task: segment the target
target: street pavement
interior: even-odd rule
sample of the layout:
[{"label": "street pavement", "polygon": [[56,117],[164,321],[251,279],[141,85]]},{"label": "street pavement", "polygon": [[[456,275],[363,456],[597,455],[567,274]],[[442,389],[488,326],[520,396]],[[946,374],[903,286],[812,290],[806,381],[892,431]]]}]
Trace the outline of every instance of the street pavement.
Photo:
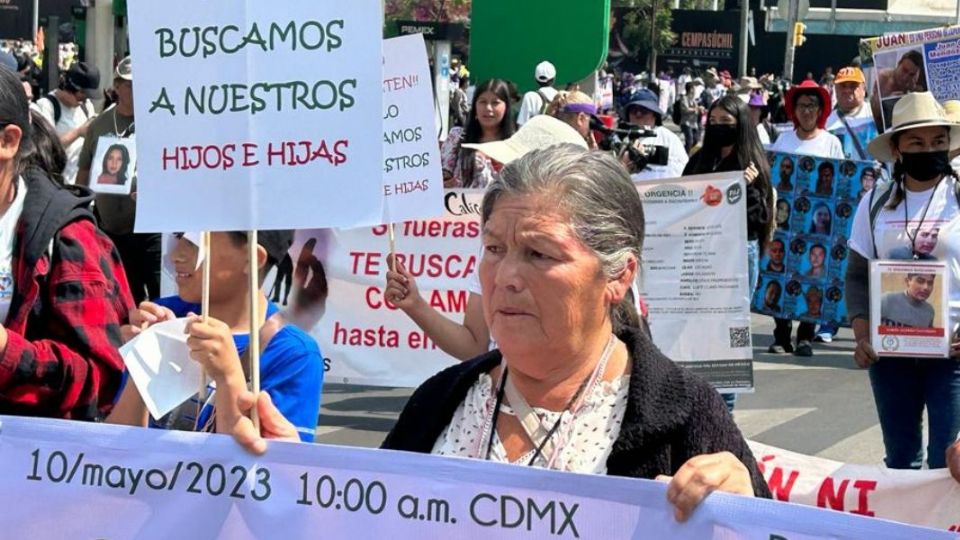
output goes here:
[{"label": "street pavement", "polygon": [[[832,344],[816,344],[814,358],[801,358],[790,355],[770,355],[765,352],[772,341],[773,320],[769,317],[753,315],[755,393],[739,395],[734,418],[744,434],[749,439],[801,453],[850,463],[881,464],[883,456],[882,438],[866,371],[856,368],[852,356],[854,343],[851,331],[843,328]],[[333,384],[324,387],[317,443],[372,447],[379,445],[393,424],[412,390],[407,388],[386,388]]]}]

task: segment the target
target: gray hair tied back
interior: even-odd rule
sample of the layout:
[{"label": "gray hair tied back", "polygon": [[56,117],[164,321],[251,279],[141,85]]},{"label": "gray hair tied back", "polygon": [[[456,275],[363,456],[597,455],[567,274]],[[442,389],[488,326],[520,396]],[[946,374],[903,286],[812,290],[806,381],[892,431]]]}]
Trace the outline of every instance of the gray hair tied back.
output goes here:
[{"label": "gray hair tied back", "polygon": [[[576,235],[598,258],[605,276],[609,279],[616,279],[624,270],[631,254],[640,263],[642,254],[645,223],[641,199],[626,170],[617,160],[607,153],[587,150],[571,144],[562,144],[530,152],[505,166],[501,171],[498,179],[488,186],[482,205],[482,223],[489,221],[495,202],[503,195],[522,195],[545,194],[556,197],[560,210],[567,214]],[[615,328],[620,317],[614,317]]]}]

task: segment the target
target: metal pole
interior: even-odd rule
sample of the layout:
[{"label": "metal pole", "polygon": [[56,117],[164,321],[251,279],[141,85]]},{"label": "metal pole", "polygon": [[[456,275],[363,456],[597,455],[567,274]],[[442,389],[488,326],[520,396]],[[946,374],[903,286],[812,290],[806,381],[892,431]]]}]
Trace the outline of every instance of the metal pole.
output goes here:
[{"label": "metal pole", "polygon": [[748,26],[749,4],[748,0],[741,0],[740,26],[739,63],[739,72],[741,77],[748,76]]},{"label": "metal pole", "polygon": [[[39,0],[33,0],[32,34],[35,42],[36,40],[37,33],[39,29]],[[960,0],[957,1],[960,2]]]},{"label": "metal pole", "polygon": [[658,0],[653,0],[652,4],[650,44],[650,65],[649,69],[650,73],[650,80],[654,81],[657,75],[656,71],[657,53],[656,45],[657,39],[657,27],[656,18],[659,7],[659,3]]},{"label": "metal pole", "polygon": [[795,46],[793,40],[793,36],[794,26],[798,19],[799,5],[799,0],[789,0],[788,15],[785,34],[786,38],[783,78],[786,82],[792,82],[793,78],[795,51]]},{"label": "metal pole", "polygon": [[957,1],[955,20],[957,25],[960,25],[960,0]]}]

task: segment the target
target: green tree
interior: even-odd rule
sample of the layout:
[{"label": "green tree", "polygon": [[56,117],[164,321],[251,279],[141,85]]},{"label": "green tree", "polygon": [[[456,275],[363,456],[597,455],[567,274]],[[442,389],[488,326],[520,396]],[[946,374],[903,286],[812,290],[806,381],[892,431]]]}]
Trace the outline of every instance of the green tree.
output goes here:
[{"label": "green tree", "polygon": [[[620,11],[624,26],[622,36],[627,46],[637,53],[637,58],[647,58],[645,65],[649,65],[649,58],[652,51],[660,52],[670,46],[676,40],[676,36],[671,30],[671,0],[613,0],[613,8],[627,8]],[[651,48],[651,36],[655,37]],[[656,12],[654,17],[654,8]]]},{"label": "green tree", "polygon": [[472,0],[385,0],[385,18],[390,19],[425,21],[469,23]]}]

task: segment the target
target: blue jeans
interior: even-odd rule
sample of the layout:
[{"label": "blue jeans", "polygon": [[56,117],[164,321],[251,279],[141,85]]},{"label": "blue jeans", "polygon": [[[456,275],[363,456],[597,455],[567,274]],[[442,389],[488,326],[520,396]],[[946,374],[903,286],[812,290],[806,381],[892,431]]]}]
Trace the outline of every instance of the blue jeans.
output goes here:
[{"label": "blue jeans", "polygon": [[868,369],[881,426],[886,454],[885,463],[889,469],[918,469],[922,467],[924,453],[922,447],[922,415],[925,405],[929,416],[929,439],[927,451],[927,463],[931,469],[945,468],[945,451],[956,439],[960,426],[960,362],[950,359],[891,358],[881,360]]},{"label": "blue jeans", "polygon": [[[753,293],[756,288],[759,275],[759,244],[757,240],[750,240],[747,244],[748,278],[751,298]],[[722,396],[727,406],[728,410],[732,413],[735,407],[737,395],[732,393],[723,393]]]}]

